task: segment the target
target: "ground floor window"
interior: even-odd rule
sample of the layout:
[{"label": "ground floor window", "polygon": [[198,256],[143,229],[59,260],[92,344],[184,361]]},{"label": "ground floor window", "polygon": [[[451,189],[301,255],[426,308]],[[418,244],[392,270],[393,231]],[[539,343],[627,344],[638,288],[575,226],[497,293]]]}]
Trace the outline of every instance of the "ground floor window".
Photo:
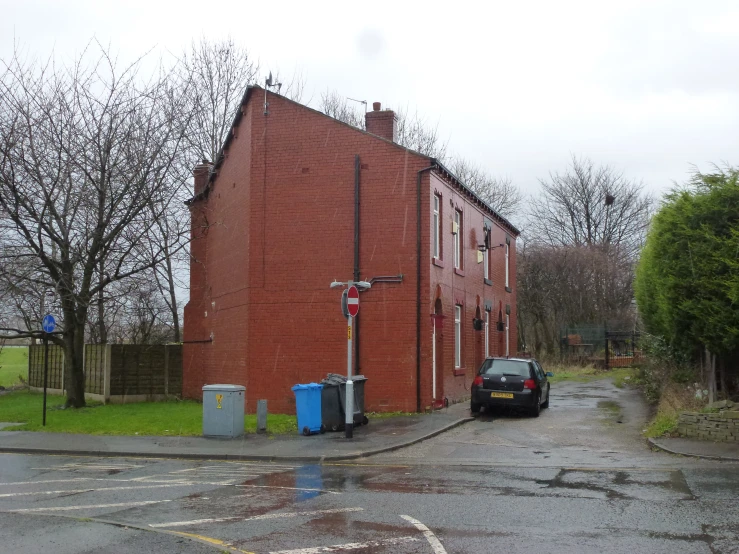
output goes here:
[{"label": "ground floor window", "polygon": [[455,368],[461,368],[461,340],[462,342],[461,333],[461,311],[462,309],[460,305],[455,305]]},{"label": "ground floor window", "polygon": [[489,355],[489,312],[485,310],[484,317],[484,350],[486,359]]},{"label": "ground floor window", "polygon": [[509,318],[509,314],[506,314],[505,319],[505,354],[507,358],[510,354],[509,353],[509,322],[510,324]]}]

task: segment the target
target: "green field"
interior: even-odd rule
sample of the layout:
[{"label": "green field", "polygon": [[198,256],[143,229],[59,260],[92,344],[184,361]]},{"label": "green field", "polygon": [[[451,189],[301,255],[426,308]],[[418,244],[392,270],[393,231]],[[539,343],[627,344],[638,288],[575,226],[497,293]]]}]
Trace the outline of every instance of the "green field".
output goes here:
[{"label": "green field", "polygon": [[0,386],[8,387],[20,383],[20,376],[27,381],[28,375],[28,347],[10,347],[4,346],[0,352]]},{"label": "green field", "polygon": [[[65,400],[63,396],[49,395],[47,401],[47,426],[41,427],[43,394],[23,390],[0,396],[0,421],[26,423],[11,429],[21,431],[39,431],[102,435],[198,436],[202,434],[202,404],[194,401],[183,401],[175,400],[160,402],[103,405],[90,403],[88,407],[81,409],[61,409]],[[297,433],[296,417],[292,415],[270,414],[268,418],[268,432],[272,434]],[[245,420],[245,432],[256,433],[256,415],[246,415]]]}]

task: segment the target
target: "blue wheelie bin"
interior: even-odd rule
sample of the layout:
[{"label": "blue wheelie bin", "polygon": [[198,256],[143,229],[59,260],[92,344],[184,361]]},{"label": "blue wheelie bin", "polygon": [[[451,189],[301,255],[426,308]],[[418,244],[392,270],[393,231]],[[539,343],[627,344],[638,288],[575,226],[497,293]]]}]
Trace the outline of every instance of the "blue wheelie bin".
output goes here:
[{"label": "blue wheelie bin", "polygon": [[298,428],[298,432],[306,436],[326,431],[322,424],[322,408],[321,399],[323,384],[311,383],[309,384],[299,384],[292,387],[296,400],[296,408]]}]

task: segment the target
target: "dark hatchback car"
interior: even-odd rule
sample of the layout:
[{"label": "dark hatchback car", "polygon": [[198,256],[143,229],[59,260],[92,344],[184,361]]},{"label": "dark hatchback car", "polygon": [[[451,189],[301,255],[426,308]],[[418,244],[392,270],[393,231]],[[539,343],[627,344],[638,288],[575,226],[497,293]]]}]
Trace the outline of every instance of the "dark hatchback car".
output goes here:
[{"label": "dark hatchback car", "polygon": [[472,413],[478,413],[482,407],[505,406],[524,408],[534,417],[538,417],[541,409],[549,406],[550,385],[546,377],[554,375],[544,371],[539,363],[533,359],[505,358],[486,358],[473,382],[471,390],[471,403],[470,408]]}]

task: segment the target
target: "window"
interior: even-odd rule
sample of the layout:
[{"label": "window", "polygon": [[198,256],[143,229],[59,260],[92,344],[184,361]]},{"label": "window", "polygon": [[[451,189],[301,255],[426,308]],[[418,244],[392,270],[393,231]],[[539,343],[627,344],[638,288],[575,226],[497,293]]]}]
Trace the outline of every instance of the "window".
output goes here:
[{"label": "window", "polygon": [[531,367],[528,362],[517,360],[490,359],[485,361],[480,370],[480,375],[489,375],[518,376],[526,378],[531,378]]},{"label": "window", "polygon": [[462,268],[461,264],[462,236],[462,215],[459,210],[455,210],[454,217],[454,225],[453,227],[455,231],[454,238],[454,266],[457,270]]},{"label": "window", "polygon": [[441,221],[440,214],[440,209],[441,203],[440,196],[435,194],[434,197],[433,226],[433,257],[438,259],[440,256],[440,225]]},{"label": "window", "polygon": [[[487,246],[483,252],[484,279],[489,280],[490,276],[489,265],[489,252]],[[486,246],[490,244],[489,235],[490,232],[486,227],[484,230],[484,243]]]},{"label": "window", "polygon": [[510,287],[509,282],[509,246],[508,242],[506,242],[505,247],[505,287],[508,288]]},{"label": "window", "polygon": [[462,309],[460,305],[455,305],[455,368],[461,368],[461,312]]},{"label": "window", "polygon": [[506,314],[505,319],[505,356],[509,358],[509,322],[510,324],[509,318],[509,314]]},{"label": "window", "polygon": [[486,359],[489,355],[489,312],[485,310],[484,317],[484,346],[485,350],[484,350]]}]

